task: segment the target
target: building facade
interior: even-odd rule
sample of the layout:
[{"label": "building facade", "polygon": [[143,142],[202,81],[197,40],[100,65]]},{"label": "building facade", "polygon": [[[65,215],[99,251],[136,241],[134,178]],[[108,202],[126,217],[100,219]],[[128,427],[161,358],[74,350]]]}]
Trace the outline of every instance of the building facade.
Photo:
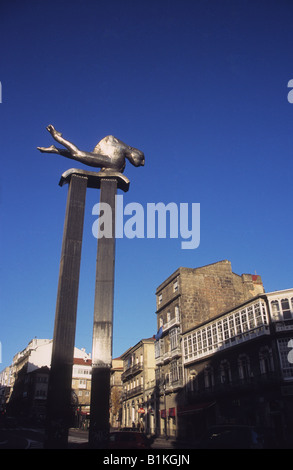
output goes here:
[{"label": "building facade", "polygon": [[110,424],[112,428],[120,428],[122,421],[122,391],[123,387],[122,382],[123,364],[123,360],[120,358],[116,358],[112,360],[112,364],[110,380]]},{"label": "building facade", "polygon": [[289,362],[290,346],[293,342],[293,289],[289,289],[260,295],[182,334],[183,350],[184,387],[179,398],[178,409],[179,426],[183,435],[196,439],[209,425],[233,423],[253,425],[269,431],[272,444],[281,446],[293,444],[293,361]]},{"label": "building facade", "polygon": [[261,276],[246,274],[238,275],[232,272],[231,263],[226,260],[217,263],[195,269],[187,268],[179,268],[156,289],[157,321],[157,330],[155,347],[157,406],[157,433],[179,438],[178,417],[178,402],[184,386],[182,347],[182,335],[191,328],[218,315],[222,312],[258,295],[264,292]]},{"label": "building facade", "polygon": [[[52,340],[35,338],[29,342],[26,348],[16,354],[13,358],[12,364],[6,368],[1,373],[1,406],[3,413],[7,412],[13,416],[17,416],[20,421],[39,422],[45,420],[47,393],[52,351]],[[76,384],[76,379],[79,381],[85,379],[85,375],[74,377],[78,370],[76,367],[81,367],[78,361],[86,362],[90,360],[90,355],[86,353],[84,349],[74,348],[73,382],[72,383],[74,388]],[[84,402],[84,397],[80,397],[80,392],[85,392],[90,382],[87,381],[86,387],[81,386],[77,386],[76,390],[72,390],[72,403],[77,406],[80,401]]]},{"label": "building facade", "polygon": [[154,433],[155,420],[154,416],[155,412],[154,407],[155,406],[154,395],[155,375],[154,338],[143,339],[134,346],[128,349],[121,357],[123,361],[123,373],[121,377],[123,386],[122,395],[122,428],[138,427],[148,433]]},{"label": "building facade", "polygon": [[72,380],[72,392],[74,397],[75,405],[75,421],[74,426],[82,428],[87,429],[89,425],[90,409],[91,384],[92,362],[90,357],[80,358],[74,357],[73,363]]}]

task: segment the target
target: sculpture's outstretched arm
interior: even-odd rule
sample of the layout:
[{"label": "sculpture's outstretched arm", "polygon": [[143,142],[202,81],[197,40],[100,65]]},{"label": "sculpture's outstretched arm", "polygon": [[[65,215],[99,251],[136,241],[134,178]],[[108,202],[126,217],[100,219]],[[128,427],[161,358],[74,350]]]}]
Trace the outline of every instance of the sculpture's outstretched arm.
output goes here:
[{"label": "sculpture's outstretched arm", "polygon": [[58,154],[64,156],[68,158],[73,158],[71,153],[68,150],[57,148],[53,145],[49,146],[51,147],[37,147],[37,149],[43,153],[53,153]]}]

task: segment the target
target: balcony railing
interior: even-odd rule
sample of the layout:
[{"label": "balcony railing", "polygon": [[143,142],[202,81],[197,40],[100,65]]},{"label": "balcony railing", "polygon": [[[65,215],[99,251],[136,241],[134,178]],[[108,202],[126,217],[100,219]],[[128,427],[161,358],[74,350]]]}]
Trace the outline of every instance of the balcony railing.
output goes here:
[{"label": "balcony railing", "polygon": [[277,322],[275,325],[276,332],[285,331],[293,330],[293,321],[291,320],[292,321]]},{"label": "balcony railing", "polygon": [[178,357],[182,355],[181,347],[178,344],[175,348],[171,349],[171,358]]},{"label": "balcony railing", "polygon": [[122,381],[129,377],[134,375],[140,372],[142,372],[143,368],[143,362],[139,362],[130,367],[123,372],[121,376]]},{"label": "balcony railing", "polygon": [[160,394],[164,393],[164,392],[168,393],[169,392],[174,391],[178,389],[183,387],[183,380],[184,379],[180,378],[177,380],[169,380],[168,382],[162,383],[164,382],[159,383],[159,390]]},{"label": "balcony railing", "polygon": [[175,317],[168,322],[163,325],[163,331],[164,333],[170,329],[171,328],[177,325],[180,325],[180,320],[179,315],[176,315]]},{"label": "balcony railing", "polygon": [[144,386],[140,385],[128,390],[123,392],[122,397],[123,400],[130,398],[143,392],[143,387]]},{"label": "balcony railing", "polygon": [[158,366],[168,362],[172,359],[178,357],[182,355],[181,347],[179,345],[174,348],[167,351],[163,353],[161,353],[161,355],[155,358],[156,366]]},{"label": "balcony railing", "polygon": [[277,372],[269,372],[269,373],[257,375],[258,376],[251,376],[244,379],[232,380],[228,382],[224,383],[217,383],[210,387],[200,387],[199,389],[191,391],[192,390],[187,390],[187,395],[188,399],[192,400],[196,398],[213,398],[217,395],[239,392],[256,390],[265,387],[273,386],[276,384],[281,383],[281,378]]}]

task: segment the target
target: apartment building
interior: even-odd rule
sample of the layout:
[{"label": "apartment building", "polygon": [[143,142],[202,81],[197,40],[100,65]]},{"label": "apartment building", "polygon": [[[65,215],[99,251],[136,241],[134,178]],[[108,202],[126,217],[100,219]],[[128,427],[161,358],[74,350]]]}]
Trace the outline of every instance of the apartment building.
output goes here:
[{"label": "apartment building", "polygon": [[115,358],[112,360],[112,364],[110,380],[110,424],[112,428],[120,428],[122,419],[122,391],[123,387],[122,382],[123,364],[123,360],[120,358]]},{"label": "apartment building", "polygon": [[193,269],[181,267],[165,280],[156,290],[157,320],[158,331],[155,337],[156,387],[157,393],[157,409],[159,409],[157,424],[159,433],[174,437],[178,435],[178,404],[184,384],[182,354],[182,335],[192,328],[251,298],[264,292],[261,276],[246,274],[239,275],[232,272],[231,264],[227,259],[213,264]]},{"label": "apartment building", "polygon": [[178,406],[178,416],[179,428],[182,434],[196,439],[209,425],[233,423],[252,425],[270,430],[272,443],[280,445],[293,445],[293,361],[289,361],[290,345],[292,350],[293,340],[293,289],[259,295],[182,334],[183,349],[184,387]]},{"label": "apartment building", "polygon": [[154,411],[152,405],[154,406],[155,367],[154,344],[155,338],[143,339],[120,356],[123,361],[123,372],[121,377],[123,386],[122,395],[122,427],[138,427],[142,428],[147,432],[154,432]]},{"label": "apartment building", "polygon": [[[52,340],[33,338],[23,350],[15,354],[11,365],[1,372],[2,409],[8,410],[13,415],[27,419],[37,421],[44,420],[47,395],[48,382],[52,351]],[[79,361],[86,362],[90,360],[90,355],[83,349],[74,348],[74,361]],[[76,404],[80,403],[79,397],[83,402],[85,397],[81,397],[80,392],[86,393],[88,385],[88,380],[86,386],[78,386],[73,394],[73,400],[76,396]],[[75,363],[73,367],[73,385],[76,386],[76,379],[81,380],[85,380],[86,376],[79,377],[78,371],[82,364]],[[78,376],[74,378],[76,372]],[[75,366],[80,367],[76,370]]]},{"label": "apartment building", "polygon": [[75,408],[76,418],[74,423],[76,427],[80,427],[87,428],[89,424],[90,408],[91,386],[91,382],[92,362],[90,357],[84,357],[82,358],[74,357],[73,363],[72,378],[72,389],[73,399],[75,404]]}]

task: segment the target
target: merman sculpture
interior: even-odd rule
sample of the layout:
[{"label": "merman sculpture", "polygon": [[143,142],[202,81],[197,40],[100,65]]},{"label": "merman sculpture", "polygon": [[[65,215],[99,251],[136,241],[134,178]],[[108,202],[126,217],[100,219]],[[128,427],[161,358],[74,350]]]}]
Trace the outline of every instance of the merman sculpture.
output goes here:
[{"label": "merman sculpture", "polygon": [[42,152],[58,154],[74,160],[76,160],[89,166],[100,168],[104,171],[111,170],[123,173],[126,165],[126,158],[136,167],[144,165],[145,161],[144,153],[137,149],[129,146],[118,139],[111,135],[105,137],[98,143],[92,152],[82,151],[72,143],[62,137],[61,133],[55,130],[54,125],[48,125],[47,129],[54,139],[59,143],[63,145],[67,149],[61,149],[57,148],[53,145],[49,147],[36,147]]}]

